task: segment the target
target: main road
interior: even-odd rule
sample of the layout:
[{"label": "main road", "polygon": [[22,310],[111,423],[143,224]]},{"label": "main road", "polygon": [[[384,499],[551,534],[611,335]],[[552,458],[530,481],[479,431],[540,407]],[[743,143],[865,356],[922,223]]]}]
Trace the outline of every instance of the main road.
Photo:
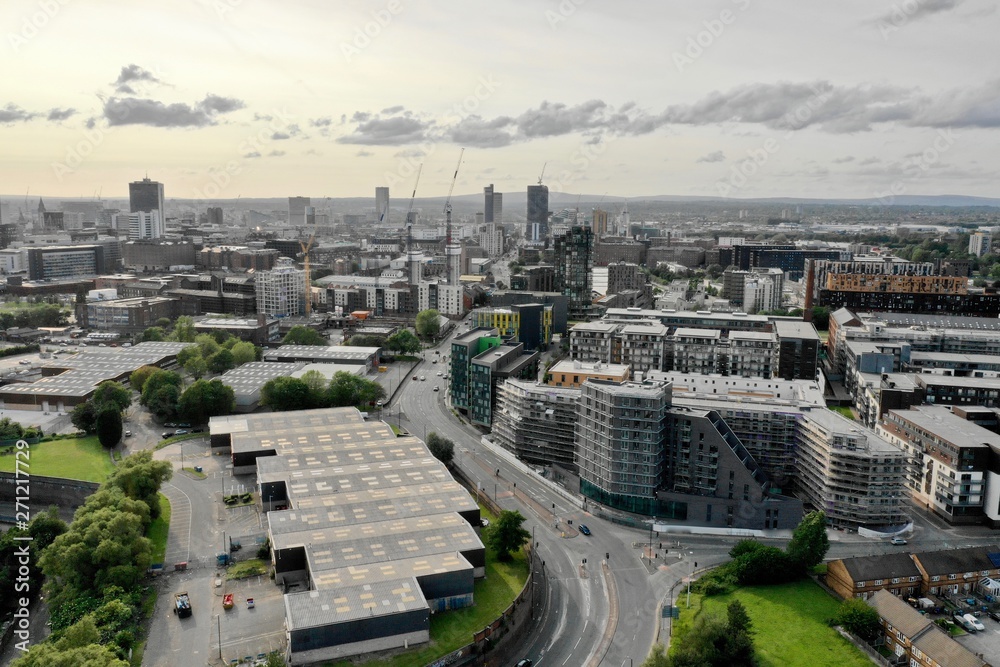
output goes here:
[{"label": "main road", "polygon": [[[426,360],[410,373],[427,380],[407,379],[390,404],[384,406],[381,418],[425,439],[432,431],[456,443],[455,463],[482,493],[493,497],[504,509],[518,509],[527,519],[524,526],[533,533],[537,557],[543,561],[547,581],[545,613],[523,648],[523,657],[531,658],[536,665],[573,666],[621,665],[630,660],[639,664],[649,652],[659,625],[658,606],[676,580],[690,571],[690,558],[674,559],[665,567],[659,558],[649,566],[632,544],[646,533],[603,521],[582,510],[575,495],[556,489],[527,466],[481,443],[481,433],[455,416],[447,402],[448,381],[436,373],[448,373],[447,362],[430,351],[424,353]],[[591,536],[580,535],[575,529],[581,522],[591,527]],[[450,339],[439,349],[449,351]],[[608,597],[612,587],[617,595]]]}]

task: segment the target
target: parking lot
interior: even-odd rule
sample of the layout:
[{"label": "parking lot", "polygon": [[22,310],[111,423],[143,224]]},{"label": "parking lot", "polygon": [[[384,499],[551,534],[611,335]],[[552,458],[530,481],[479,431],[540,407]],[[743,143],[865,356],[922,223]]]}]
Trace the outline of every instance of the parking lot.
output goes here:
[{"label": "parking lot", "polygon": [[985,627],[985,631],[967,634],[957,637],[957,641],[970,651],[986,658],[995,660],[996,656],[1000,656],[1000,623],[991,619],[984,613],[979,619]]},{"label": "parking lot", "polygon": [[[216,639],[221,633],[223,661],[227,664],[249,657],[254,657],[275,650],[284,651],[284,606],[282,592],[266,575],[228,582],[219,589],[212,612],[218,616],[219,630]],[[228,611],[223,609],[222,598],[225,592],[234,594],[234,607]],[[213,644],[213,655],[218,655],[218,639]],[[247,598],[254,599],[254,608],[248,608]]]}]

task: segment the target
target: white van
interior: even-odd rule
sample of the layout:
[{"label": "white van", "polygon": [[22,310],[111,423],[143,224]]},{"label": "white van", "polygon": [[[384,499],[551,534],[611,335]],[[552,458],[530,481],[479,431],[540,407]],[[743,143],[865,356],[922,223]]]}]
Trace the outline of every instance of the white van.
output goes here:
[{"label": "white van", "polygon": [[966,613],[964,617],[968,623],[975,631],[980,632],[985,632],[985,627],[981,621],[972,614]]}]

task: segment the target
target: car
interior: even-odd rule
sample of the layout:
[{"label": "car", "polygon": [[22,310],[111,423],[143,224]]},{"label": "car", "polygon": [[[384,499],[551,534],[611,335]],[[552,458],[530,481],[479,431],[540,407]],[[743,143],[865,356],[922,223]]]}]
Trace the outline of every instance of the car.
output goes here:
[{"label": "car", "polygon": [[480,523],[483,528],[487,527],[491,524],[490,523],[489,519],[485,518],[481,518]]},{"label": "car", "polygon": [[126,430],[124,434],[126,438],[127,437],[131,437],[132,436],[132,432],[130,430]]},{"label": "car", "polygon": [[443,373],[442,371],[438,371],[437,374],[438,377],[440,377],[444,374]]},{"label": "car", "polygon": [[1000,622],[1000,611],[988,611],[988,616],[995,621]]},{"label": "car", "polygon": [[414,375],[412,378],[413,381],[418,381],[418,376]]},{"label": "car", "polygon": [[162,435],[162,439],[166,439],[171,437],[175,434],[172,432],[164,432]]},{"label": "car", "polygon": [[585,525],[583,524],[579,524],[578,528],[579,532],[586,536],[590,536],[592,534],[590,529]]},{"label": "car", "polygon": [[182,435],[190,433],[190,431],[186,429],[179,429],[173,434],[176,435]]},{"label": "car", "polygon": [[177,424],[172,422],[169,422],[164,424],[164,426],[168,428],[175,428],[178,426]]},{"label": "car", "polygon": [[522,659],[517,663],[516,667],[532,667],[533,663],[530,659]]},{"label": "car", "polygon": [[973,615],[968,613],[964,615],[964,616],[969,625],[977,632],[985,632],[985,627],[981,621]]},{"label": "car", "polygon": [[439,391],[439,387],[437,386],[436,385],[433,389],[434,392],[438,392]]},{"label": "car", "polygon": [[188,423],[178,423],[177,426],[183,428],[190,428],[192,424]]},{"label": "car", "polygon": [[427,380],[426,379],[426,377],[424,376],[420,376],[420,380],[423,381]]},{"label": "car", "polygon": [[907,540],[901,537],[896,536],[898,537],[894,537],[890,540],[890,544],[895,545],[907,545]]}]

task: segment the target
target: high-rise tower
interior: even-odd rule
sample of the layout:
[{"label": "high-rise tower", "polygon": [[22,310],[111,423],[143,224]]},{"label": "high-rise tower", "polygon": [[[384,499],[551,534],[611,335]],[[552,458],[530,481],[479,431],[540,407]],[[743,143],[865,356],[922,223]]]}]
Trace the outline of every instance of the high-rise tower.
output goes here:
[{"label": "high-rise tower", "polygon": [[380,187],[375,188],[375,201],[376,221],[379,223],[385,223],[388,219],[389,205],[389,187]]},{"label": "high-rise tower", "polygon": [[526,214],[528,227],[526,236],[530,241],[543,242],[548,235],[549,203],[549,192],[547,186],[539,184],[528,186],[527,191],[527,209]]}]

